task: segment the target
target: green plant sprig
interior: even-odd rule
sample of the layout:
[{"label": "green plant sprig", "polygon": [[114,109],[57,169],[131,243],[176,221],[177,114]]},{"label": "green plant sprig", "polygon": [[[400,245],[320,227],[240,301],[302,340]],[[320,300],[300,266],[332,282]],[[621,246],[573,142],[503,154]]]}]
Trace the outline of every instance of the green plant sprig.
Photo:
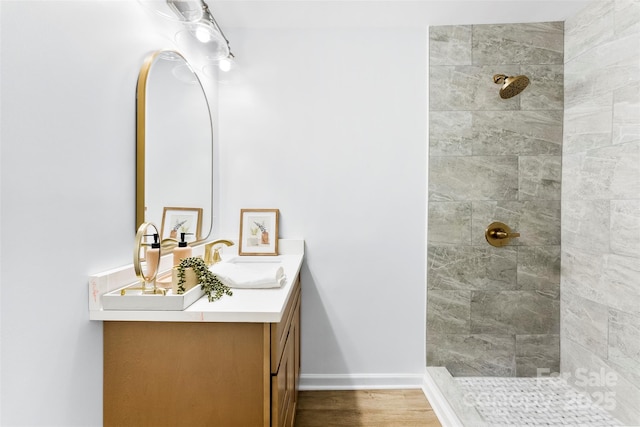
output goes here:
[{"label": "green plant sprig", "polygon": [[209,303],[219,299],[225,294],[229,296],[233,294],[230,288],[222,283],[208,268],[202,259],[197,257],[189,257],[182,259],[178,267],[178,294],[183,294],[185,291],[184,285],[186,280],[185,275],[185,270],[192,267],[195,272],[202,289],[206,292]]}]

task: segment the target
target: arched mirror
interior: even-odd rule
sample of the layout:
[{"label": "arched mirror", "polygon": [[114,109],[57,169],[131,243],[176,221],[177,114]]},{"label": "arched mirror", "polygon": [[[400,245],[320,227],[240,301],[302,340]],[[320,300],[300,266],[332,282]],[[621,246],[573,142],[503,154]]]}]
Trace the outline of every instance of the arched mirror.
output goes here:
[{"label": "arched mirror", "polygon": [[136,228],[147,221],[158,225],[162,239],[173,238],[177,240],[182,232],[186,233],[186,240],[191,243],[207,239],[212,227],[212,203],[213,131],[210,111],[205,92],[199,79],[183,56],[173,51],[157,51],[146,58],[139,75],[137,93]]}]

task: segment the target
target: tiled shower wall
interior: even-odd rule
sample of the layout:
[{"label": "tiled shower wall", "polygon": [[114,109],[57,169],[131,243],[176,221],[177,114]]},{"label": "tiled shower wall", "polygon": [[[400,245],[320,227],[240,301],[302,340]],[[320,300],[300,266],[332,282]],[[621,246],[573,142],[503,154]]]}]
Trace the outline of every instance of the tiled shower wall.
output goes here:
[{"label": "tiled shower wall", "polygon": [[563,159],[562,223],[561,369],[577,386],[588,389],[594,399],[609,407],[617,418],[629,425],[640,425],[640,267],[640,0],[602,0],[596,2],[576,16],[566,21],[565,106],[565,130]]},{"label": "tiled shower wall", "polygon": [[[560,210],[563,98],[563,22],[551,23],[430,27],[430,117],[427,326],[427,366],[446,366],[453,375],[478,376],[535,376],[538,368],[546,368],[553,372],[559,371],[560,294]],[[500,85],[494,84],[492,76],[497,73],[528,76],[532,84],[520,95],[504,101],[498,96]],[[485,241],[484,230],[492,221],[502,221],[522,235],[508,246],[496,249]]]}]

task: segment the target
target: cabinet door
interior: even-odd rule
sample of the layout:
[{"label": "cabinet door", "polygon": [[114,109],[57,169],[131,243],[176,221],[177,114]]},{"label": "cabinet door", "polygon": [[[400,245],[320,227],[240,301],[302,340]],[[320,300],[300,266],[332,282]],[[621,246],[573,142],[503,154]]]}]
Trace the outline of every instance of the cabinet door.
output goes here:
[{"label": "cabinet door", "polygon": [[290,329],[286,342],[278,373],[272,376],[272,427],[289,427],[293,425],[295,406],[294,400],[295,396],[296,379],[295,375],[296,371],[295,344],[295,336],[292,329]]},{"label": "cabinet door", "polygon": [[269,325],[257,323],[163,322],[104,322],[104,336],[103,423],[105,427],[175,426],[270,426],[270,388],[272,379],[269,367]]},{"label": "cabinet door", "polygon": [[301,347],[300,307],[301,303],[301,298],[299,294],[298,297],[291,328],[291,332],[295,338],[294,347],[294,385],[293,396],[294,408],[293,412],[295,417],[295,411],[297,406],[301,361],[300,351]]},{"label": "cabinet door", "polygon": [[299,279],[296,280],[293,286],[292,295],[284,311],[282,319],[279,323],[271,323],[271,372],[275,375],[279,370],[279,365],[283,356],[284,348],[294,317],[295,308],[298,307],[300,299],[300,286]]}]

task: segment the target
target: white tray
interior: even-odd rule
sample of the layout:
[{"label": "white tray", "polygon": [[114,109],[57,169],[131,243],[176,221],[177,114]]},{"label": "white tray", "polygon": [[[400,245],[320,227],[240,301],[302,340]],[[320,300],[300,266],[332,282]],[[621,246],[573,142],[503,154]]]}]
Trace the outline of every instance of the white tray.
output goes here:
[{"label": "white tray", "polygon": [[179,295],[175,294],[169,289],[165,295],[143,294],[138,290],[128,290],[125,295],[121,295],[121,290],[132,287],[139,287],[139,284],[135,283],[102,295],[102,306],[104,310],[139,310],[162,311],[182,311],[188,307],[203,296],[204,292],[199,284],[195,286],[183,294]]}]

